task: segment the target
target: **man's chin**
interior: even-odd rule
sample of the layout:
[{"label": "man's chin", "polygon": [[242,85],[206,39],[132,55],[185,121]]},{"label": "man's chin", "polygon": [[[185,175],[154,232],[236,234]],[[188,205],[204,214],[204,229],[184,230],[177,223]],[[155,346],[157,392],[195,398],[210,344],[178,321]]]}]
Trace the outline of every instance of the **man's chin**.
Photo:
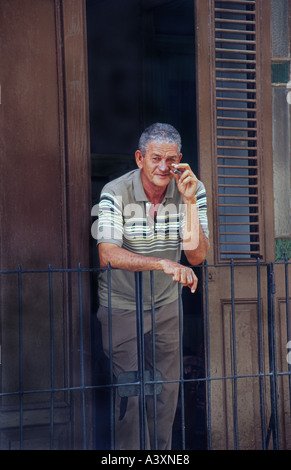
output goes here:
[{"label": "man's chin", "polygon": [[154,183],[160,186],[163,186],[168,185],[172,178],[172,177],[168,175],[162,176],[164,175],[156,175],[154,179]]}]

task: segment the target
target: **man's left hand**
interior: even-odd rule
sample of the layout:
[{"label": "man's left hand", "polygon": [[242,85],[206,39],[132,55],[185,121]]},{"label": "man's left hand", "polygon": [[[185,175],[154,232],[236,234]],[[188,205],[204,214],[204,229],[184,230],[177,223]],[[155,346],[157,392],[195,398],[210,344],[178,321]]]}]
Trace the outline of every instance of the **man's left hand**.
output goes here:
[{"label": "man's left hand", "polygon": [[[176,181],[179,190],[182,196],[185,203],[189,202],[191,203],[195,198],[195,194],[198,181],[197,177],[193,172],[188,164],[184,163],[185,164],[179,163],[181,164],[174,165],[171,171]],[[179,170],[181,173],[181,175],[174,173],[174,170]]]}]

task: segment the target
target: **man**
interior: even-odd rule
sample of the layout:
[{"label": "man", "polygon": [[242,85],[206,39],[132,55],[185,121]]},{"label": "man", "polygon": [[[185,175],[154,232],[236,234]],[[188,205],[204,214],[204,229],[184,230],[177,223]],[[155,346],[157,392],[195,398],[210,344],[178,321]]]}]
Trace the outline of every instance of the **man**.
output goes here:
[{"label": "man", "polygon": [[[188,164],[181,162],[181,138],[176,129],[167,124],[156,123],[145,130],[141,136],[135,156],[138,168],[107,184],[102,190],[99,207],[98,228],[98,249],[101,268],[109,264],[114,268],[111,272],[112,339],[112,360],[114,374],[117,378],[120,373],[138,371],[136,316],[135,271],[143,271],[143,309],[145,357],[145,370],[152,370],[152,340],[155,345],[155,367],[161,373],[163,382],[161,392],[157,396],[157,432],[158,450],[171,449],[172,428],[177,404],[180,374],[179,353],[179,316],[177,283],[188,287],[195,293],[198,280],[193,270],[179,263],[182,248],[190,265],[198,265],[204,260],[209,249],[205,188],[196,177]],[[139,396],[130,396],[123,407],[117,392],[115,426],[115,449],[139,449],[140,444],[139,423]],[[108,331],[108,303],[107,272],[103,272],[99,279],[99,302],[98,317],[102,326],[103,347],[105,352],[109,356]],[[153,397],[147,396],[146,408],[147,412],[146,430],[147,448],[154,448],[154,424]],[[155,339],[151,334],[151,302],[150,271],[154,271]]]}]

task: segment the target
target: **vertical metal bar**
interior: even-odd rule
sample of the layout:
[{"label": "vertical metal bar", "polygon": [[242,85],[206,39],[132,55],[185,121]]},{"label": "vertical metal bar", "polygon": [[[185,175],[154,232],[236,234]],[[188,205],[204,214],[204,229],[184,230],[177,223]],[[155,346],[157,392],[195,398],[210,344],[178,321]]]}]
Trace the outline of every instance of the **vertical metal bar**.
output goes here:
[{"label": "vertical metal bar", "polygon": [[18,304],[19,326],[19,423],[20,445],[20,450],[24,449],[23,448],[23,315],[22,292],[22,269],[20,265],[18,265]]},{"label": "vertical metal bar", "polygon": [[156,391],[157,393],[156,376],[156,358],[155,335],[155,311],[154,288],[154,273],[152,270],[150,273],[151,299],[151,318],[152,340],[152,352],[153,374],[153,402],[154,424],[154,446],[155,450],[158,450],[158,442],[157,431],[158,427],[157,418],[157,396]]},{"label": "vertical metal bar", "polygon": [[259,372],[259,378],[260,400],[260,412],[261,422],[262,444],[263,450],[266,450],[265,420],[265,414],[264,391],[263,368],[262,340],[262,316],[261,293],[261,271],[260,260],[258,257],[257,262],[257,302],[258,308],[257,312],[258,332],[258,350]]},{"label": "vertical metal bar", "polygon": [[49,265],[49,305],[50,327],[50,377],[51,389],[50,412],[50,449],[53,450],[54,446],[54,390],[55,386],[54,381],[54,326],[53,303],[53,296],[52,273],[52,267],[53,266]]},{"label": "vertical metal bar", "polygon": [[273,435],[273,442],[274,450],[279,450],[278,407],[277,380],[275,340],[275,330],[274,307],[275,281],[274,283],[274,267],[273,263],[269,263],[267,267],[268,277],[267,275],[268,289],[268,327],[269,349],[270,384],[271,415],[270,425]]},{"label": "vertical metal bar", "polygon": [[138,376],[140,383],[140,398],[139,402],[140,408],[139,412],[140,422],[140,446],[141,450],[146,449],[146,437],[145,428],[146,424],[145,401],[145,391],[144,368],[144,340],[143,317],[143,300],[142,277],[142,272],[135,272],[136,290],[136,305],[137,327],[137,341],[138,363]]},{"label": "vertical metal bar", "polygon": [[208,264],[206,259],[204,262],[205,294],[204,292],[205,306],[205,328],[206,350],[206,366],[207,372],[206,376],[207,380],[207,426],[208,446],[209,451],[212,449],[211,418],[211,383],[210,379],[211,375],[210,368],[210,332],[209,309],[209,297],[208,274]]},{"label": "vertical metal bar", "polygon": [[181,432],[182,450],[185,450],[185,413],[184,392],[184,375],[183,352],[183,316],[182,311],[183,313],[182,298],[182,289],[181,284],[178,284],[178,288],[179,310],[179,332],[180,354],[180,389],[181,411]]},{"label": "vertical metal bar", "polygon": [[111,293],[111,266],[108,262],[107,269],[107,275],[108,297],[108,329],[109,351],[109,365],[110,385],[111,383],[110,390],[110,446],[111,450],[114,450],[115,442],[115,419],[114,396],[113,379],[114,381],[113,372],[113,356],[112,351],[113,353],[112,342],[112,316]]},{"label": "vertical metal bar", "polygon": [[[287,256],[285,259],[285,284],[286,306],[286,316],[287,344],[288,344],[290,340],[290,311],[289,290],[289,274],[288,270],[289,262]],[[291,366],[290,361],[287,361],[288,367],[289,377],[288,375],[289,391],[289,408],[290,418],[291,416]]]},{"label": "vertical metal bar", "polygon": [[83,320],[83,313],[82,290],[82,274],[81,265],[79,262],[78,269],[78,281],[79,303],[79,314],[80,336],[80,364],[81,386],[81,395],[82,417],[82,434],[83,450],[86,450],[86,444],[87,440],[86,435],[86,421],[85,398],[85,392],[84,369],[84,343]]},{"label": "vertical metal bar", "polygon": [[232,340],[233,362],[233,377],[234,375],[233,384],[234,401],[233,405],[234,419],[235,445],[236,450],[239,448],[238,435],[238,429],[237,406],[237,370],[236,347],[236,335],[235,312],[235,301],[234,278],[234,262],[232,258],[231,263],[231,307],[232,329]]}]

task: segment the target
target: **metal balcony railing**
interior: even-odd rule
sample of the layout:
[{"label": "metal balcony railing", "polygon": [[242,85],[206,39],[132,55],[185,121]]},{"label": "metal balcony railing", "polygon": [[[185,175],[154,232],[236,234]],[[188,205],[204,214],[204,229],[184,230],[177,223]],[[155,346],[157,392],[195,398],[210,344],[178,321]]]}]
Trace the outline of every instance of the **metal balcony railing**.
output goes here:
[{"label": "metal balcony railing", "polygon": [[[111,359],[106,367],[96,352],[96,343],[100,350],[100,339],[96,333],[95,311],[92,314],[92,301],[88,302],[88,284],[93,281],[93,292],[96,286],[95,277],[99,269],[87,269],[80,265],[75,269],[61,269],[25,270],[20,266],[14,271],[0,271],[1,307],[1,381],[0,404],[0,448],[54,448],[114,449],[114,395],[122,390],[123,395],[134,394],[139,395],[140,409],[140,449],[146,448],[145,422],[146,418],[146,396],[150,393],[155,401],[164,380],[156,370],[146,371],[144,366],[143,301],[142,273],[135,273],[136,297],[136,314],[139,367],[137,373],[125,375],[119,382],[113,375]],[[182,290],[179,284],[180,364],[180,376],[177,380],[180,386],[179,402],[174,427],[173,448],[184,450],[195,448],[192,421],[192,406],[197,407],[203,422],[197,434],[205,436],[205,448],[250,448],[273,449],[290,448],[291,442],[291,340],[290,336],[289,261],[278,263],[258,262],[241,264],[233,262],[212,266],[205,263],[194,270],[199,273],[204,330],[203,354],[193,366],[184,353],[183,338]],[[255,291],[257,298],[252,300],[256,314],[251,327],[256,333],[252,342],[256,358],[252,364],[245,364],[241,372],[242,353],[240,349],[242,338],[238,321],[237,302],[245,302],[236,296],[236,278],[245,269],[251,269],[253,274],[245,288]],[[216,298],[210,274],[214,268],[218,273],[223,271],[228,288],[228,301],[230,328],[224,338],[224,343],[217,348],[214,339],[219,324],[213,323],[213,317],[221,307],[221,299]],[[248,419],[256,425],[256,443],[247,441],[246,430]],[[252,389],[255,397],[254,405],[247,409],[245,394]],[[227,349],[231,362],[220,374],[216,366],[224,361]],[[108,299],[110,312],[112,268],[108,266],[107,271],[109,291]],[[284,295],[277,299],[276,281],[280,283]],[[218,434],[228,435],[228,442],[223,444],[216,438]],[[93,330],[92,358],[87,343]],[[154,313],[155,307],[152,302],[152,326],[153,338],[155,333]],[[150,273],[152,294],[155,288],[154,273]],[[98,436],[102,433],[107,436],[101,445]],[[109,317],[109,339],[111,336],[111,322]],[[278,301],[282,307],[279,319]],[[104,371],[98,373],[99,364]],[[284,349],[278,346],[278,338]],[[245,416],[253,409],[253,415]]]}]

